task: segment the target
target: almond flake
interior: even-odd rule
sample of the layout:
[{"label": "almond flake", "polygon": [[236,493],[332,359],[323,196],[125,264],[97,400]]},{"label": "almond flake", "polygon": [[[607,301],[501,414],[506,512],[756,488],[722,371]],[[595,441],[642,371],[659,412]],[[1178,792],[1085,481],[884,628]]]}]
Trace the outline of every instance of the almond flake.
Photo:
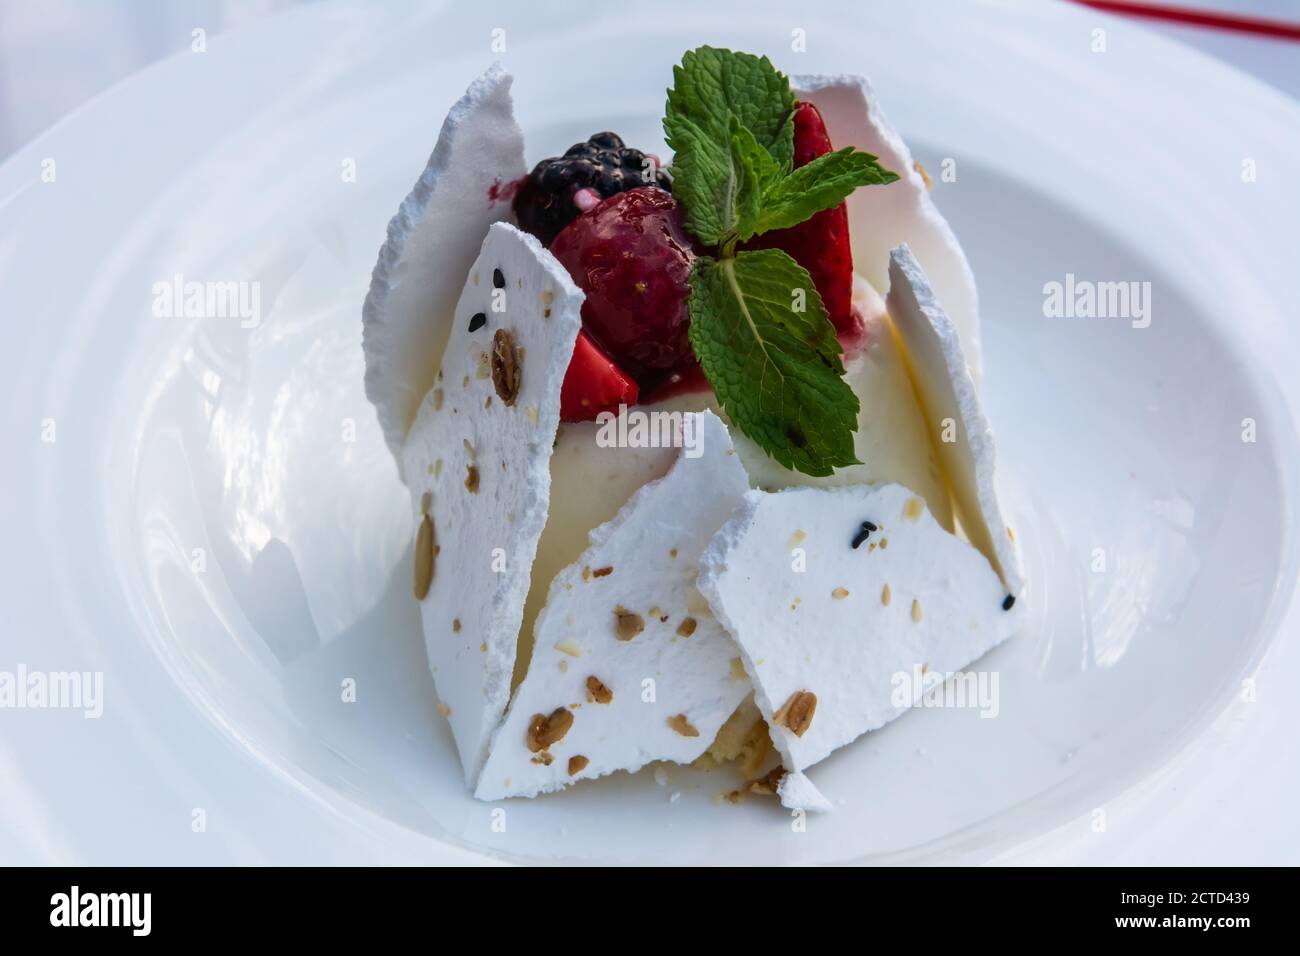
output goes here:
[{"label": "almond flake", "polygon": [[604,683],[594,676],[588,676],[586,680],[586,686],[588,694],[588,700],[600,704],[607,704],[611,702],[613,698],[613,693]]},{"label": "almond flake", "polygon": [[780,783],[787,773],[784,767],[778,766],[762,777],[751,782],[748,788],[749,792],[756,795],[771,796],[776,796]]},{"label": "almond flake", "polygon": [[641,615],[632,612],[618,604],[614,611],[616,622],[616,637],[622,641],[630,641],[642,632],[645,627],[645,622]]},{"label": "almond flake", "polygon": [[536,753],[545,750],[562,739],[571,727],[574,719],[572,713],[566,709],[561,707],[554,710],[549,717],[539,714],[533,714],[526,736],[526,745],[531,752]]},{"label": "almond flake", "polygon": [[774,715],[774,719],[777,724],[785,727],[797,737],[801,737],[811,724],[815,713],[817,700],[812,692],[801,690],[794,693]]},{"label": "almond flake", "polygon": [[669,727],[679,734],[686,737],[699,737],[699,731],[692,725],[684,714],[678,714],[667,718],[667,723]]},{"label": "almond flake", "polygon": [[414,595],[417,601],[423,601],[430,589],[432,583],[437,549],[432,520],[426,512],[422,518],[417,534],[414,556]]},{"label": "almond flake", "polygon": [[507,407],[513,406],[521,388],[522,368],[522,350],[516,348],[513,334],[506,329],[499,329],[494,333],[491,361],[491,372],[494,386],[498,395]]}]

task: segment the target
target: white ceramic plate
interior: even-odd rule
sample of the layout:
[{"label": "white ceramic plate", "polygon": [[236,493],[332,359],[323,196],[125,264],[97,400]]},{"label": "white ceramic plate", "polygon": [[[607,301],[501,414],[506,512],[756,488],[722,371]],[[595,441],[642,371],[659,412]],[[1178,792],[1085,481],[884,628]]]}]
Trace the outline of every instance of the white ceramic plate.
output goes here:
[{"label": "white ceramic plate", "polygon": [[[634,23],[628,11],[510,14],[451,4],[417,13],[327,5],[302,9],[150,69],[81,110],[0,168],[0,312],[4,326],[4,619],[0,669],[103,671],[105,712],[0,710],[0,860],[109,862],[589,860],[723,862],[1062,860],[1132,862],[1294,862],[1299,844],[1294,689],[1300,646],[1288,600],[1295,580],[1299,336],[1294,325],[1300,107],[1207,58],[1086,10],[1043,4],[857,4],[837,11],[746,3],[743,16],[696,5]],[[671,64],[701,41],[768,53],[786,70],[870,73],[886,107],[932,173],[951,157],[958,176],[934,190],[971,257],[982,293],[988,402],[1030,576],[1029,630],[980,665],[1000,673],[1001,712],[920,710],[832,756],[813,776],[839,807],[798,833],[770,801],[716,805],[730,778],[673,769],[665,787],[642,773],[507,807],[505,832],[465,793],[445,724],[438,719],[409,590],[409,509],[361,386],[359,307],[386,222],[425,161],[446,108],[489,61],[492,28],[502,27],[532,162],[601,127],[653,149]],[[1152,324],[1043,317],[1043,284],[1066,276],[1152,283]],[[260,282],[261,325],[154,317],[154,285],[174,277]],[[806,30],[808,53],[790,52],[793,29]],[[357,702],[341,702],[344,679],[356,680]],[[1106,29],[1106,53],[1093,52],[1094,28]],[[1240,440],[1245,418],[1256,421],[1257,441]]]}]

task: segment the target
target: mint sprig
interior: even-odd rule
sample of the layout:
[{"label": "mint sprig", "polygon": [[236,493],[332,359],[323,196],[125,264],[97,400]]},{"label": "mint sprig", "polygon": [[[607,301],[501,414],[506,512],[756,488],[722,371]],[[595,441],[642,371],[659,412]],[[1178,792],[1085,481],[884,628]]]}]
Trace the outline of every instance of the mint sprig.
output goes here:
[{"label": "mint sprig", "polygon": [[[856,463],[853,438],[859,407],[857,396],[844,381],[839,345],[818,293],[807,271],[780,249],[745,251],[728,258],[699,257],[692,271],[689,333],[691,344],[727,416],[783,466],[816,476],[830,475],[834,467]],[[796,295],[808,306],[802,312],[791,307]]]},{"label": "mint sprig", "polygon": [[850,148],[835,151],[793,170],[793,115],[796,102],[788,81],[766,58],[703,46],[684,55],[669,92],[663,129],[674,152],[674,194],[683,206],[686,227],[700,243],[715,250],[716,256],[699,258],[691,276],[689,340],[729,419],[779,463],[811,475],[829,475],[835,467],[855,464],[853,433],[857,430],[858,398],[844,381],[836,333],[808,271],[781,250],[738,251],[738,245],[764,232],[788,228],[840,203],[859,185],[890,183],[899,177],[879,166],[875,156]]}]

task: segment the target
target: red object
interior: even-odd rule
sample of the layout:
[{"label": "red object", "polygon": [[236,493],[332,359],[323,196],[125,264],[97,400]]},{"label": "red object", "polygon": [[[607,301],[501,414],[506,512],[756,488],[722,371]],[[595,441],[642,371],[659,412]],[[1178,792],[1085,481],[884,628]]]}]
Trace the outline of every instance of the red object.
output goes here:
[{"label": "red object", "polygon": [[654,187],[643,187],[615,194],[579,216],[557,235],[550,249],[586,295],[582,310],[583,327],[618,363],[639,377],[649,372],[674,368],[691,357],[688,329],[689,276],[695,255],[682,223],[680,207],[670,192]]},{"label": "red object", "polygon": [[[859,321],[852,309],[853,266],[846,204],[842,203],[835,208],[822,211],[806,221],[788,229],[769,232],[750,241],[745,248],[754,249],[777,248],[786,252],[809,272],[827,310],[828,316],[840,335],[853,335],[859,331]],[[794,167],[800,167],[833,150],[821,113],[811,103],[799,102],[794,113]]]},{"label": "red object", "polygon": [[1082,5],[1108,12],[1190,25],[1207,27],[1295,41],[1300,39],[1300,24],[1246,16],[1173,6],[1124,0],[1074,0]]},{"label": "red object", "polygon": [[563,422],[593,421],[601,411],[617,411],[619,404],[633,405],[637,402],[639,389],[637,383],[617,366],[614,361],[581,329],[575,344],[574,352],[562,385],[560,415]]}]

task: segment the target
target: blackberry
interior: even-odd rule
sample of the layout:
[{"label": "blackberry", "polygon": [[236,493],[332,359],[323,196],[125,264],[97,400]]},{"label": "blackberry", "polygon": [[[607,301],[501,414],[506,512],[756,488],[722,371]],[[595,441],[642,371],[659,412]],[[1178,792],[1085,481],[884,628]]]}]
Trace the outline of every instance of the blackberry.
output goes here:
[{"label": "blackberry", "polygon": [[[563,156],[542,160],[524,180],[514,199],[514,209],[520,228],[534,235],[548,247],[555,236],[583,211],[575,202],[573,194],[584,189],[592,190],[601,200],[637,187],[656,186],[671,193],[672,175],[652,160],[648,161],[645,152],[625,146],[620,136],[608,131],[594,134],[586,141],[572,145]],[[651,166],[654,171],[649,182],[645,177]]]}]

